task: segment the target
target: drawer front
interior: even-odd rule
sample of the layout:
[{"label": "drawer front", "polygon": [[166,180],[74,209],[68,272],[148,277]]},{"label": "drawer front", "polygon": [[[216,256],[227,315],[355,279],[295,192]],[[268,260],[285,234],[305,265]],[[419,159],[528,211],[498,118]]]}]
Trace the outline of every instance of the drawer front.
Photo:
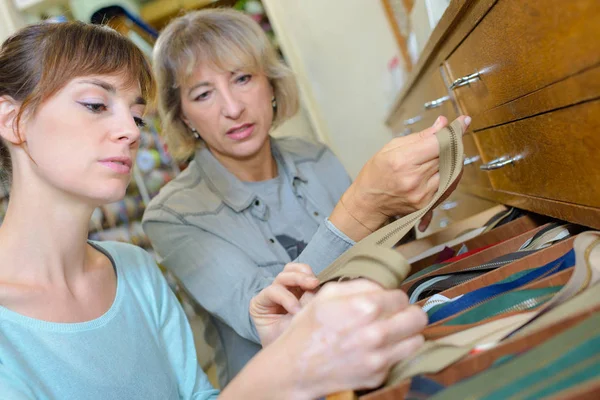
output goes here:
[{"label": "drawer front", "polygon": [[491,188],[491,184],[488,176],[486,172],[480,169],[480,165],[483,164],[480,154],[475,142],[474,136],[472,134],[468,134],[463,137],[463,143],[465,158],[463,169],[463,173],[460,184],[464,186],[477,186],[483,188]]},{"label": "drawer front", "polygon": [[[437,117],[441,115],[445,116],[451,121],[457,117],[456,108],[453,97],[448,92],[439,67],[435,67],[428,70],[421,79],[405,98],[393,121],[393,130],[396,135],[408,134],[421,131],[433,125]],[[431,104],[438,99],[437,106]],[[448,100],[442,101],[446,96],[448,96]],[[428,103],[428,109],[424,106]]]},{"label": "drawer front", "polygon": [[487,163],[502,157],[506,159],[518,158],[512,163],[488,172],[492,187],[496,190],[594,207],[600,207],[600,136],[599,132],[600,120],[600,100],[595,100],[545,114],[477,132],[475,136],[483,161]]},{"label": "drawer front", "polygon": [[464,112],[473,116],[535,91],[580,72],[600,62],[600,0],[500,0],[444,63],[451,82],[479,71],[479,78],[472,79],[465,85],[453,89],[458,102]]}]

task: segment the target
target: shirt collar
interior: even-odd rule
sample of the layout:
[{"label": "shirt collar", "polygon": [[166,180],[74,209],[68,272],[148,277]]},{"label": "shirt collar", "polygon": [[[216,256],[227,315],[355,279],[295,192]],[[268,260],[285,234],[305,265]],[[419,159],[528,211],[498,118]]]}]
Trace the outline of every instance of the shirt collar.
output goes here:
[{"label": "shirt collar", "polygon": [[[237,212],[239,212],[249,207],[258,196],[246,185],[224,167],[204,145],[196,151],[194,161],[201,174],[213,192],[219,196],[223,202]],[[298,169],[291,155],[280,150],[275,139],[271,139],[271,147],[273,155],[283,171],[279,170],[279,174],[283,172],[292,183],[297,179],[303,182],[307,182],[305,178]],[[294,191],[296,190],[295,185],[293,185]]]}]

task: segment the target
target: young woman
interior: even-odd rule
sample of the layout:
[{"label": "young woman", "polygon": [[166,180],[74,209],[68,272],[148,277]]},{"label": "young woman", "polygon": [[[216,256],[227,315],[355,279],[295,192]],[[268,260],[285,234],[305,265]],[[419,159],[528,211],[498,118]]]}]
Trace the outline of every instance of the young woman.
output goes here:
[{"label": "young woman", "polygon": [[195,157],[188,168],[164,188],[149,206],[144,216],[144,227],[163,264],[177,276],[191,296],[211,316],[206,339],[215,348],[221,386],[226,385],[261,347],[258,334],[248,314],[248,303],[291,261],[307,263],[317,274],[359,240],[378,228],[392,216],[403,216],[427,204],[439,186],[439,149],[434,133],[448,122],[443,116],[432,128],[418,134],[393,140],[369,161],[353,184],[338,160],[325,146],[290,138],[275,140],[268,135],[271,129],[295,113],[298,105],[295,81],[290,70],[281,63],[265,34],[251,18],[233,10],[222,9],[190,13],[173,21],[161,34],[155,48],[154,66],[159,88],[159,106],[170,151],[181,158]]},{"label": "young woman", "polygon": [[[138,145],[146,102],[150,102],[154,88],[150,68],[140,51],[131,42],[110,29],[78,23],[32,25],[23,29],[7,40],[0,49],[0,165],[3,176],[11,181],[10,201],[4,222],[0,227],[0,397],[8,399],[206,399],[218,396],[197,364],[192,334],[183,312],[152,259],[143,250],[127,244],[88,241],[88,222],[95,207],[124,197]],[[421,311],[407,306],[406,296],[398,291],[385,291],[366,281],[330,285],[315,296],[308,292],[299,301],[295,295],[318,284],[307,265],[291,264],[249,303],[249,313],[265,348],[221,395],[223,399],[280,398],[311,399],[337,390],[378,385],[392,364],[414,351],[423,340],[417,333],[425,326]]]}]

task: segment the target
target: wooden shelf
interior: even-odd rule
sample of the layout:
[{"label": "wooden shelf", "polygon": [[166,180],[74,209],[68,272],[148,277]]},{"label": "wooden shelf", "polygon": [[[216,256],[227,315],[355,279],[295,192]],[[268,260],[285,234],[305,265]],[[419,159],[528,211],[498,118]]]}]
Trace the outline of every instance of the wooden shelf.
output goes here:
[{"label": "wooden shelf", "polygon": [[236,0],[155,0],[142,6],[140,12],[142,19],[159,29],[165,26],[171,19],[188,11],[201,9],[208,7],[232,7],[236,2]]}]

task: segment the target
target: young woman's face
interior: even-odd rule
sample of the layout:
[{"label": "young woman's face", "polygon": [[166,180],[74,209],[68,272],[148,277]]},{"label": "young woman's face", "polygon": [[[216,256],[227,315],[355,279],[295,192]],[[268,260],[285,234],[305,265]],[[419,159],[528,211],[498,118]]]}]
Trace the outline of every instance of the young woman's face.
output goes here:
[{"label": "young woman's face", "polygon": [[140,133],[145,106],[138,87],[128,87],[121,76],[87,76],[74,79],[52,97],[42,104],[31,118],[27,119],[24,126],[27,150],[35,164],[33,170],[41,179],[66,194],[80,198],[94,205],[115,201],[122,198],[130,181],[132,167],[138,149]]},{"label": "young woman's face", "polygon": [[274,92],[265,74],[251,74],[243,71],[227,72],[220,71],[199,64],[186,84],[181,86],[181,96],[183,117],[190,128],[195,128],[211,151],[217,155],[233,159],[244,159],[254,156],[266,145],[273,118],[272,98]]}]

